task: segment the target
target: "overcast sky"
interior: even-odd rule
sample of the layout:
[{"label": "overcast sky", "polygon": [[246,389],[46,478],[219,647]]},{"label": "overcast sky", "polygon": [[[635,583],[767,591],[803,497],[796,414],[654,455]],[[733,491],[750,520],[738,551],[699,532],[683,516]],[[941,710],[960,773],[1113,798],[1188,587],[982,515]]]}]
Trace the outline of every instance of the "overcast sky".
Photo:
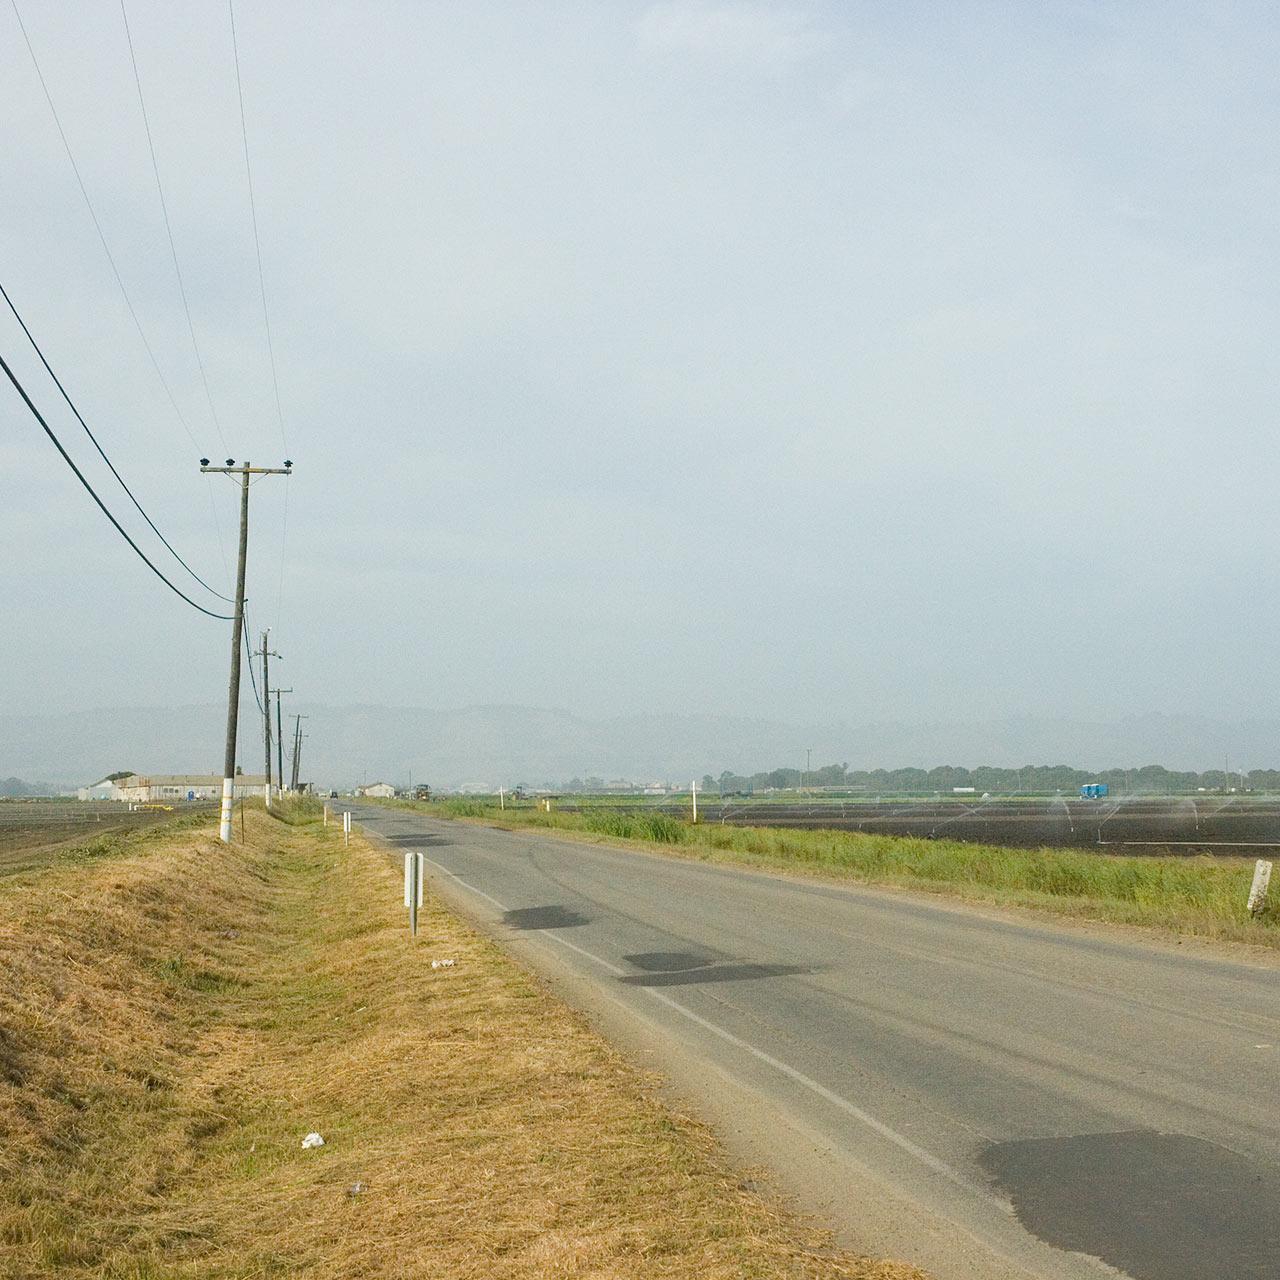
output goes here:
[{"label": "overcast sky", "polygon": [[[1280,606],[1276,544],[1280,24],[1271,6],[1221,4],[281,3],[241,2],[235,15],[286,439],[277,424],[266,357],[226,5],[127,1],[179,261],[224,443],[202,390],[164,231],[120,10],[111,3],[17,0],[110,249],[194,440],[176,417],[117,289],[7,0],[0,8],[5,175],[0,185],[0,277],[114,461],[172,542],[213,585],[229,590],[236,500],[232,483],[198,474],[200,454],[297,467],[253,489],[249,618],[286,656],[281,677],[309,700],[446,706],[511,701],[597,714],[691,709],[802,720],[1192,711],[1227,717],[1274,713]],[[150,576],[92,505],[6,383],[0,384],[0,691],[8,711],[215,701],[225,693],[229,625],[200,617]],[[127,506],[6,313],[0,349],[123,521]],[[165,554],[136,517],[125,521],[161,562]]]}]

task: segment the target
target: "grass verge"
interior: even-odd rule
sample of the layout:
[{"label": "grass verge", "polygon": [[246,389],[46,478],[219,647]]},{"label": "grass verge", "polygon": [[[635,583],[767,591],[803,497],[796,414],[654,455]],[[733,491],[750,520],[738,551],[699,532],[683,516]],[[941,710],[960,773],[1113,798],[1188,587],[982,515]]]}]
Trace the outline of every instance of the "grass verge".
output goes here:
[{"label": "grass verge", "polygon": [[[405,935],[397,874],[386,857],[355,837],[349,849],[306,808],[275,818],[251,809],[245,842],[223,847],[205,826],[134,834],[113,855],[0,882],[0,1275],[105,1280],[302,1276],[350,1280],[366,1277],[852,1277],[907,1280],[913,1269],[849,1257],[767,1197],[744,1187],[701,1126],[661,1105],[650,1082],[489,942],[432,903],[417,945]],[[302,1150],[301,1137],[314,1129],[326,1138],[322,1149]],[[454,967],[432,970],[432,958],[454,959]]]},{"label": "grass verge", "polygon": [[849,881],[912,888],[994,904],[1035,908],[1066,916],[1158,928],[1166,932],[1280,948],[1280,912],[1274,904],[1258,918],[1250,918],[1246,905],[1255,860],[1238,858],[1124,856],[1055,848],[1025,849],[832,830],[802,830],[689,823],[666,815],[613,809],[572,813],[499,807],[474,798],[426,802],[396,801],[389,803],[446,818],[477,821],[510,829],[535,829],[634,845],[639,844],[678,856],[776,870],[807,873]]}]

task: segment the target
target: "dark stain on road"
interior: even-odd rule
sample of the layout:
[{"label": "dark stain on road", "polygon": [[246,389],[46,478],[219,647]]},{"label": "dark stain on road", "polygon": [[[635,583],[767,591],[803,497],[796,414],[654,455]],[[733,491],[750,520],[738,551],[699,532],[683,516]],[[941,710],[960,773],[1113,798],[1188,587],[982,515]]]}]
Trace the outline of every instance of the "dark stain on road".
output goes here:
[{"label": "dark stain on road", "polygon": [[503,915],[503,923],[513,928],[522,930],[555,929],[581,926],[589,923],[588,918],[559,904],[510,910]]},{"label": "dark stain on road", "polygon": [[1280,1168],[1188,1135],[1139,1131],[1011,1141],[991,1145],[980,1160],[1008,1194],[1024,1227],[1057,1248],[1095,1256],[1138,1280],[1274,1280],[1280,1273]]},{"label": "dark stain on road", "polygon": [[622,956],[626,962],[646,972],[656,972],[660,973],[675,972],[704,968],[715,963],[715,958],[704,954],[672,951],[670,952],[653,952],[633,954]]},{"label": "dark stain on road", "polygon": [[395,846],[416,849],[422,849],[428,847],[438,847],[450,845],[454,842],[443,837],[418,833],[383,835],[380,837],[384,842]]},{"label": "dark stain on road", "polygon": [[761,979],[813,972],[802,966],[755,963],[721,963],[710,961],[698,966],[624,976],[618,979],[620,983],[633,986],[654,987],[716,983]]}]

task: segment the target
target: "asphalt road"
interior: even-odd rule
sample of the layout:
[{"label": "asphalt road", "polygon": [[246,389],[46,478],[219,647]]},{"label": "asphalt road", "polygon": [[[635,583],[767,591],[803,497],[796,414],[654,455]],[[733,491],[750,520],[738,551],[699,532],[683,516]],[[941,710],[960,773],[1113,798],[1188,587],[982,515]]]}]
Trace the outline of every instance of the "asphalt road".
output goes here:
[{"label": "asphalt road", "polygon": [[660,1072],[716,1126],[735,1154],[767,1164],[806,1206],[823,1214],[855,1248],[909,1258],[940,1277],[1094,1277],[1119,1273],[1143,1280],[1274,1280],[1280,1273],[1280,968],[1264,957],[1235,959],[1203,947],[1148,944],[1105,929],[1049,924],[886,892],[830,885],[357,806],[353,814],[369,833],[429,858],[433,888],[557,983],[566,998],[596,1014],[607,1033]]}]

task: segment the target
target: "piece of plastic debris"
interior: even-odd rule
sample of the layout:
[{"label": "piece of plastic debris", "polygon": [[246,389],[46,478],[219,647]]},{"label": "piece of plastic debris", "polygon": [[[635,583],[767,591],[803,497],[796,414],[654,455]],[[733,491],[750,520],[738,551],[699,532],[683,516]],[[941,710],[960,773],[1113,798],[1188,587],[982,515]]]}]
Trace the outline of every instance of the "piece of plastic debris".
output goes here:
[{"label": "piece of plastic debris", "polygon": [[432,970],[437,969],[451,967],[455,966],[455,960],[451,958],[447,959],[433,959],[431,963]]},{"label": "piece of plastic debris", "polygon": [[357,1181],[348,1188],[347,1193],[350,1197],[354,1197],[368,1190],[367,1184]]},{"label": "piece of plastic debris", "polygon": [[315,1132],[311,1132],[306,1135],[302,1141],[302,1147],[305,1149],[317,1148],[325,1145],[325,1141],[319,1133]]}]

